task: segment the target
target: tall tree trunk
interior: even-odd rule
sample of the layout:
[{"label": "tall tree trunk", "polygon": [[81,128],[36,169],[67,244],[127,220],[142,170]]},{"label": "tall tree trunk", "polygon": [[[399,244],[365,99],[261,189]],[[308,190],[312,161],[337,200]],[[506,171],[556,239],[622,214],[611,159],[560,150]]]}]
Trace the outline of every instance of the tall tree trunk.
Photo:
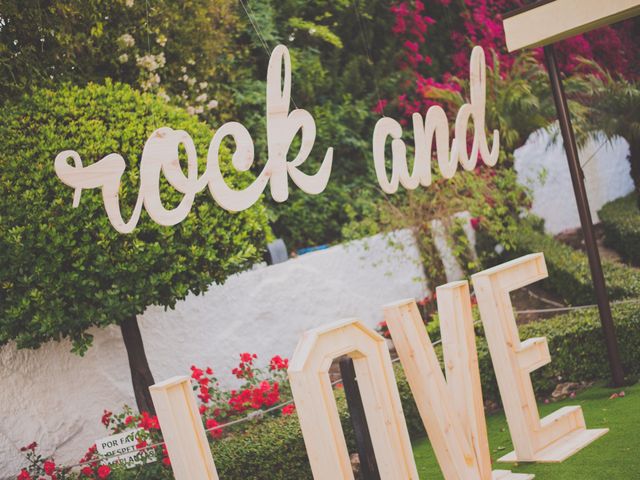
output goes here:
[{"label": "tall tree trunk", "polygon": [[128,356],[134,392],[136,400],[137,406],[140,412],[144,411],[155,414],[155,410],[149,390],[149,386],[153,385],[155,382],[147,360],[143,342],[138,323],[137,318],[133,316],[124,321],[120,326]]}]

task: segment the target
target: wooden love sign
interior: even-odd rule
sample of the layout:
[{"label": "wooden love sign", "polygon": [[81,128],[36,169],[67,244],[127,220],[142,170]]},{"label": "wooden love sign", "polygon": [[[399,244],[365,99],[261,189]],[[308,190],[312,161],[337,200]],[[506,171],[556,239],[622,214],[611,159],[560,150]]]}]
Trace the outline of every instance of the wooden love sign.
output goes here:
[{"label": "wooden love sign", "polygon": [[[269,183],[272,198],[278,202],[285,202],[289,196],[288,177],[307,194],[319,194],[327,187],[333,159],[333,148],[328,149],[317,172],[310,176],[299,169],[311,153],[316,137],[316,123],[308,111],[299,108],[289,112],[291,97],[291,61],[287,48],[279,44],[272,52],[267,71],[266,113],[268,161],[252,184],[242,190],[235,190],[227,184],[221,171],[219,160],[221,144],[229,136],[236,145],[231,164],[237,171],[248,171],[254,161],[254,143],[248,130],[238,122],[225,123],[215,133],[210,144],[204,173],[198,177],[198,160],[194,142],[187,132],[166,127],[155,130],[144,145],[140,165],[140,190],[130,220],[122,219],[119,199],[120,183],[127,164],[119,153],[111,153],[91,165],[84,166],[80,155],[75,150],[66,150],[57,155],[54,165],[56,173],[62,182],[75,189],[73,206],[78,207],[83,189],[101,188],[106,213],[112,225],[121,233],[130,233],[136,228],[143,206],[153,221],[161,225],[170,226],[180,223],[189,214],[196,194],[208,186],[213,199],[227,211],[241,211],[254,205]],[[449,151],[449,125],[444,109],[436,105],[429,108],[424,118],[418,113],[413,114],[415,152],[414,165],[410,174],[400,123],[386,116],[377,122],[373,136],[373,152],[376,174],[383,192],[394,193],[400,184],[409,189],[430,185],[432,174],[431,158],[434,138],[438,165],[443,178],[451,178],[456,174],[458,163],[466,170],[473,170],[481,153],[485,165],[496,165],[499,153],[499,132],[494,130],[492,149],[488,147],[485,132],[486,71],[484,51],[479,47],[474,47],[470,62],[470,103],[461,106],[455,121],[455,135]],[[163,206],[160,194],[161,173],[183,197],[178,206],[170,210]],[[392,139],[392,173],[388,180],[385,164],[385,145],[389,135]],[[298,131],[301,135],[300,149],[293,160],[287,162],[287,154]],[[475,122],[471,154],[467,150],[467,131],[470,118]],[[187,174],[180,168],[179,147],[184,147],[187,159]]]},{"label": "wooden love sign", "polygon": [[[384,307],[385,317],[421,416],[444,477],[448,480],[523,480],[533,478],[531,474],[519,474],[506,470],[492,470],[483,405],[468,282],[458,281],[437,288],[446,379],[414,300],[404,300]],[[389,353],[383,338],[355,318],[307,331],[302,337],[291,360],[288,374],[313,475],[316,480],[353,480],[353,473],[328,373],[332,360],[344,355],[352,357],[378,467],[383,480],[417,480],[418,476]],[[580,406],[564,407],[540,420],[530,377],[531,372],[551,361],[546,339],[542,337],[520,341],[508,292],[547,277],[543,253],[525,256],[476,274],[472,278],[498,384],[515,450],[499,460],[505,462],[561,462],[608,431],[604,429],[587,429]],[[177,377],[150,387],[176,480],[218,480],[218,476],[188,377]]]}]

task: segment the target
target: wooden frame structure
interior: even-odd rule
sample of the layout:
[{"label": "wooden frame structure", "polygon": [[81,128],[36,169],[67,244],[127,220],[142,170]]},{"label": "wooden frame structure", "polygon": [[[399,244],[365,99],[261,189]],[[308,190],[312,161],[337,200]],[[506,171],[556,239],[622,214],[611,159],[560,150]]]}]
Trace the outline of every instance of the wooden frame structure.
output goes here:
[{"label": "wooden frame structure", "polygon": [[617,0],[613,1],[595,0],[544,0],[529,4],[503,15],[503,22],[507,47],[509,52],[525,48],[533,48],[557,42],[566,38],[581,34],[587,31],[627,19],[640,14],[640,0]]},{"label": "wooden frame structure", "polygon": [[192,389],[190,377],[181,376],[172,378],[149,387],[160,425],[175,478],[179,480],[219,480],[202,421]]}]

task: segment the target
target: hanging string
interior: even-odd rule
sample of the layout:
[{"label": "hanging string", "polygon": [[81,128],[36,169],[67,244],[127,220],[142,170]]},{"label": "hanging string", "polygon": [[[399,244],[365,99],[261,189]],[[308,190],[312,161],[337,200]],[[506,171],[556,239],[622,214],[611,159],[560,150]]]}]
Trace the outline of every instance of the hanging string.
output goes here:
[{"label": "hanging string", "polygon": [[589,163],[595,156],[609,141],[607,138],[606,140],[602,142],[599,146],[585,162],[581,165],[580,164],[581,169],[585,168]]},{"label": "hanging string", "polygon": [[[145,26],[147,41],[147,56],[151,59],[151,51],[150,32],[149,9],[149,4],[148,0],[145,0],[145,11],[146,15]],[[154,129],[158,127],[158,123],[156,117],[154,108],[150,105],[151,116],[154,124]]]},{"label": "hanging string", "polygon": [[257,24],[254,20],[252,13],[249,13],[249,11],[243,0],[238,0],[242,6],[245,13],[258,37],[258,38],[266,53],[269,58],[271,54],[271,51]]},{"label": "hanging string", "polygon": [[372,69],[372,73],[371,77],[373,81],[375,91],[378,101],[378,105],[380,109],[380,113],[382,117],[385,117],[384,110],[384,106],[376,78],[373,59],[371,54],[370,43],[367,39],[364,30],[362,17],[357,4],[358,0],[353,0],[352,4],[354,8],[364,52]]}]

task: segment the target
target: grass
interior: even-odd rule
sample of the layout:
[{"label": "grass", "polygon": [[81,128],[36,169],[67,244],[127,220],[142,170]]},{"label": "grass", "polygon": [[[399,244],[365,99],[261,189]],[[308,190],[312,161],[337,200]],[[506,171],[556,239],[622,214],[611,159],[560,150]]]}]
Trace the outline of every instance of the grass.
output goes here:
[{"label": "grass", "polygon": [[[540,416],[544,416],[565,405],[582,405],[588,428],[610,428],[609,432],[562,463],[556,464],[544,464],[526,463],[518,464],[494,463],[494,469],[509,469],[514,472],[535,474],[537,480],[573,480],[578,478],[592,480],[619,480],[640,478],[640,383],[623,389],[626,395],[622,398],[609,399],[614,390],[600,386],[593,387],[579,394],[574,398],[555,403],[539,405]],[[487,423],[492,461],[513,450],[504,413],[487,416]],[[413,449],[420,477],[427,479],[443,479],[434,454],[428,440],[424,439],[414,443]]]}]

